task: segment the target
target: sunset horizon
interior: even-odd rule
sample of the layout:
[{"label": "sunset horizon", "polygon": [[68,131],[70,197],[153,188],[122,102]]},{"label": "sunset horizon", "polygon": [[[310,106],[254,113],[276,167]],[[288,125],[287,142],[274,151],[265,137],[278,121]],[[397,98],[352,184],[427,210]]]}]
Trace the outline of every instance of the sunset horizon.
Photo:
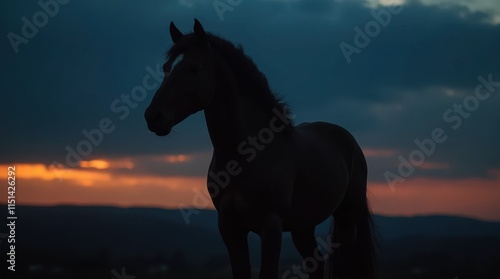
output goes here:
[{"label": "sunset horizon", "polygon": [[[72,168],[40,163],[16,163],[7,165],[1,164],[0,169],[5,169],[9,166],[16,166],[17,179],[16,205],[39,206],[59,206],[63,205],[84,206],[147,207],[170,209],[190,208],[214,210],[206,185],[206,178],[203,174],[209,164],[210,152],[189,154],[185,153],[176,154],[128,156],[123,158],[97,158],[90,160],[80,160],[77,167]],[[429,162],[416,168],[416,174],[407,178],[402,182],[392,185],[387,181],[368,180],[368,197],[373,214],[388,216],[451,215],[490,221],[500,221],[500,206],[497,202],[500,192],[500,170],[491,170],[489,178],[444,179],[419,176],[418,171],[435,167],[440,170],[444,165]],[[365,153],[369,162],[396,154],[395,150],[379,149],[366,149]],[[157,164],[157,172],[148,171],[147,165]],[[171,172],[174,168],[182,175],[170,174],[164,175],[160,172]],[[6,173],[2,172],[0,179],[7,179]],[[192,171],[194,165],[194,174],[181,174]]]},{"label": "sunset horizon", "polygon": [[490,0],[258,0],[194,0],[102,1],[38,0],[0,2],[1,63],[0,86],[3,106],[0,110],[0,207],[4,211],[0,239],[2,278],[48,278],[233,279],[292,279],[296,278],[413,279],[474,278],[497,279],[500,262],[500,92],[500,4]]}]

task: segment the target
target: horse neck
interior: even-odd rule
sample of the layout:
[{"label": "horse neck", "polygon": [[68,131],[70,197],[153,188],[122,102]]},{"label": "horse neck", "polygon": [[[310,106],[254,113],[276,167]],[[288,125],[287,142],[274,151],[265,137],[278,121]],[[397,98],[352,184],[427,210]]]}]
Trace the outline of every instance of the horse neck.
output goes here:
[{"label": "horse neck", "polygon": [[253,91],[254,89],[238,84],[231,71],[227,71],[223,79],[224,83],[211,105],[205,109],[205,117],[211,140],[216,154],[220,154],[227,159],[235,159],[239,158],[238,147],[243,141],[248,141],[248,137],[257,135],[260,129],[267,127],[269,125],[270,113],[260,104],[253,99],[249,98],[250,94],[258,94],[262,92],[245,92],[245,90]]}]

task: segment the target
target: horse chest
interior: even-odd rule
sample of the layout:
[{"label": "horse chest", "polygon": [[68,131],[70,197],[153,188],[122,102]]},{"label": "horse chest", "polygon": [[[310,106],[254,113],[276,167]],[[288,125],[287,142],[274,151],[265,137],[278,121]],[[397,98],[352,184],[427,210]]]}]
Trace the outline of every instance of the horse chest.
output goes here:
[{"label": "horse chest", "polygon": [[235,177],[221,193],[218,197],[212,198],[218,213],[228,219],[241,220],[245,220],[245,226],[252,230],[258,230],[260,223],[263,219],[262,216],[272,210],[276,211],[279,213],[284,213],[291,208],[292,185],[284,180],[277,179],[270,174],[263,173],[259,177],[242,175],[241,177]]}]

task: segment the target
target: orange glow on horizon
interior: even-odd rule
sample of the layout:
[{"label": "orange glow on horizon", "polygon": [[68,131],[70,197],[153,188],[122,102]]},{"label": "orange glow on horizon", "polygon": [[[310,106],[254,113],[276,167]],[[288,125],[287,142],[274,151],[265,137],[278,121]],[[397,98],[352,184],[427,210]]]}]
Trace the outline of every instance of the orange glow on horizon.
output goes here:
[{"label": "orange glow on horizon", "polygon": [[80,161],[80,162],[79,166],[83,168],[92,168],[101,169],[105,169],[109,168],[109,164],[107,161],[103,160],[93,160],[89,161]]},{"label": "orange glow on horizon", "polygon": [[169,163],[182,163],[193,160],[192,159],[192,157],[188,155],[180,154],[178,155],[168,155],[163,157],[164,161],[168,162]]},{"label": "orange glow on horizon", "polygon": [[450,167],[451,166],[447,163],[433,162],[425,162],[421,165],[417,167],[421,169],[432,170],[438,170],[449,169]]},{"label": "orange glow on horizon", "polygon": [[404,183],[400,183],[391,189],[386,183],[380,182],[369,182],[368,195],[375,213],[386,215],[395,215],[408,216],[417,215],[450,214],[458,215],[489,220],[500,220],[500,170],[495,170],[490,172],[497,175],[493,178],[472,178],[450,179],[441,179],[422,177],[418,177],[407,179]]},{"label": "orange glow on horizon", "polygon": [[396,150],[392,149],[373,149],[367,148],[369,149],[363,149],[363,153],[365,156],[366,157],[388,157],[393,156],[396,152]]},{"label": "orange glow on horizon", "polygon": [[[82,186],[92,186],[99,182],[103,183],[111,180],[111,176],[109,173],[78,169],[58,169],[53,166],[48,167],[43,164],[14,164],[16,167],[16,178],[20,179],[33,180],[54,181],[66,179],[74,182]],[[7,173],[5,172],[0,172],[0,179],[7,179]],[[0,165],[0,168],[7,169],[8,165]]]},{"label": "orange glow on horizon", "polygon": [[127,158],[123,158],[125,159],[111,160],[98,159],[86,161],[80,161],[79,167],[84,168],[93,168],[101,170],[104,169],[108,169],[112,168],[117,169],[121,168],[124,169],[133,169],[135,165],[134,164],[131,159]]},{"label": "orange glow on horizon", "polygon": [[[113,160],[102,160],[110,163],[109,168],[61,168],[39,164],[15,164],[18,190],[20,194],[17,203],[23,205],[56,205],[60,204],[91,205],[138,206],[168,208],[190,207],[203,208],[213,208],[206,187],[206,176],[167,176],[156,174],[138,173],[135,169],[118,173],[111,167]],[[368,196],[372,205],[373,212],[377,214],[410,216],[415,215],[446,214],[467,216],[481,219],[500,220],[500,169],[490,171],[491,178],[474,178],[444,179],[421,177],[408,178],[405,182],[396,184],[393,190],[384,182],[368,182]],[[0,171],[0,179],[6,181],[8,171]],[[8,165],[0,165],[0,169],[7,169]]]},{"label": "orange glow on horizon", "polygon": [[[111,170],[59,168],[52,166],[48,167],[43,164],[11,164],[16,166],[17,185],[23,193],[23,197],[16,200],[17,204],[26,205],[53,205],[64,204],[87,205],[98,204],[102,205],[131,206],[180,207],[185,203],[189,205],[200,204],[204,208],[213,208],[206,187],[206,177],[165,176],[127,173],[115,174]],[[0,172],[0,179],[7,180],[7,172]],[[7,169],[8,165],[0,165],[0,169]]]}]

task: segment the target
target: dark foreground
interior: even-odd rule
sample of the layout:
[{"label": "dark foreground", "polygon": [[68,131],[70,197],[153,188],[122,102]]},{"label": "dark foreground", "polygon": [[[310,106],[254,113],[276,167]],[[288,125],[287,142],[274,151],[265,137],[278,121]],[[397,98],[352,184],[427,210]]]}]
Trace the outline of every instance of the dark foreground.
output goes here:
[{"label": "dark foreground", "polygon": [[[154,279],[158,278],[181,279],[218,279],[231,278],[226,252],[216,228],[216,214],[212,211],[200,211],[198,215],[193,215],[188,225],[178,210],[167,210],[150,208],[78,207],[17,207],[15,273],[7,270],[8,244],[4,236],[0,240],[1,278],[79,278]],[[447,216],[434,216],[402,218],[375,216],[375,222],[379,236],[379,278],[396,279],[410,278],[415,279],[498,278],[500,262],[500,223],[484,222],[471,219]],[[300,271],[300,257],[291,244],[290,236],[286,234],[283,241],[281,266],[284,279],[306,278]],[[256,269],[259,264],[259,242],[257,237],[252,235],[250,239],[252,263]],[[324,237],[328,229],[327,223],[317,229],[317,237]],[[0,212],[6,212],[5,206],[0,206]],[[3,228],[0,233],[8,232]]]}]

